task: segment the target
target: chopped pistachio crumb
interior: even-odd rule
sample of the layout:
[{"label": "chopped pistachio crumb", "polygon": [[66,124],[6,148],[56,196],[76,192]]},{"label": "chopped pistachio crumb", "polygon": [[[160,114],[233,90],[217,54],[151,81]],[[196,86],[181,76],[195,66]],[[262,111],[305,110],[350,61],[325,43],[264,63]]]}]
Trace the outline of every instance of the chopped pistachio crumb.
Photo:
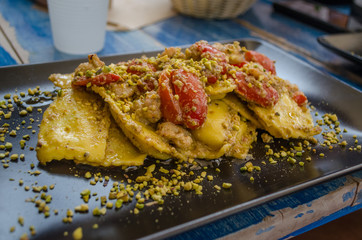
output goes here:
[{"label": "chopped pistachio crumb", "polygon": [[19,218],[18,216],[18,222],[22,227],[24,224],[24,219],[21,215]]},{"label": "chopped pistachio crumb", "polygon": [[223,188],[228,189],[232,187],[232,184],[230,183],[225,183],[225,181],[222,185]]},{"label": "chopped pistachio crumb", "polygon": [[25,233],[24,233],[20,236],[20,240],[28,240],[29,239],[27,234]]},{"label": "chopped pistachio crumb", "polygon": [[22,141],[21,139],[19,143],[21,148],[24,149],[26,142],[26,141],[22,139]]},{"label": "chopped pistachio crumb", "polygon": [[19,112],[20,116],[25,116],[29,113],[25,110],[22,110]]},{"label": "chopped pistachio crumb", "polygon": [[70,209],[68,209],[66,214],[68,218],[69,217],[72,217],[74,214],[72,210]]},{"label": "chopped pistachio crumb", "polygon": [[28,106],[27,108],[26,106],[26,111],[28,112],[32,112],[33,111],[33,107],[32,106]]},{"label": "chopped pistachio crumb", "polygon": [[8,142],[6,142],[5,145],[5,147],[7,150],[12,149],[13,145],[12,147],[12,143]]},{"label": "chopped pistachio crumb", "polygon": [[82,204],[80,205],[75,207],[75,211],[78,212],[83,213],[88,212],[89,209],[88,204]]},{"label": "chopped pistachio crumb", "polygon": [[117,209],[118,209],[122,207],[123,201],[122,199],[118,199],[115,203],[116,210]]},{"label": "chopped pistachio crumb", "polygon": [[136,208],[139,209],[143,209],[144,208],[144,204],[138,203],[136,203]]},{"label": "chopped pistachio crumb", "polygon": [[82,227],[77,227],[79,228],[76,228],[72,234],[73,239],[76,240],[81,240],[83,238],[83,234]]},{"label": "chopped pistachio crumb", "polygon": [[17,134],[16,130],[11,130],[9,134],[11,136],[15,137]]},{"label": "chopped pistachio crumb", "polygon": [[18,154],[13,154],[10,156],[10,160],[14,161],[18,160],[19,156]]},{"label": "chopped pistachio crumb", "polygon": [[105,215],[106,213],[106,208],[101,208],[100,210],[97,206],[96,208],[94,208],[92,212],[94,216],[96,216]]},{"label": "chopped pistachio crumb", "polygon": [[90,179],[92,176],[93,175],[89,172],[86,172],[84,176],[85,178]]}]

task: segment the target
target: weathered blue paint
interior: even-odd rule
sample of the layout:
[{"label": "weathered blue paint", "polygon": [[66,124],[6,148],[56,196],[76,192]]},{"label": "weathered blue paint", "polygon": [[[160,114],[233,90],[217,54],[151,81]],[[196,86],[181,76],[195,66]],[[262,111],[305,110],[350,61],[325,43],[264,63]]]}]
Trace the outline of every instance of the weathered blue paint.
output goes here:
[{"label": "weathered blue paint", "polygon": [[[360,192],[358,192],[354,201],[355,201],[355,204],[362,204],[362,188],[360,184],[359,191]],[[359,172],[356,172],[350,175],[352,176],[352,177],[356,179],[356,181],[357,181],[361,182],[362,178],[362,171],[357,171]]]},{"label": "weathered blue paint", "polygon": [[[47,12],[34,8],[32,1],[16,0],[2,0],[1,3],[0,13],[3,17],[15,31],[17,40],[23,49],[29,52],[29,63],[37,63],[78,58],[82,57],[86,57],[86,55],[72,55],[61,53],[54,48],[52,37],[49,17]],[[162,49],[164,47],[158,41],[141,31],[119,32],[108,31],[106,34],[105,46],[103,50],[98,53],[100,56],[136,52],[156,50]]]},{"label": "weathered blue paint", "polygon": [[231,216],[226,218],[221,219],[201,227],[183,233],[169,239],[179,240],[186,239],[204,239],[206,235],[210,239],[219,238],[226,235],[248,227],[255,224],[262,222],[265,217],[274,217],[271,210],[267,204],[246,210],[242,212]]},{"label": "weathered blue paint", "polygon": [[345,202],[349,200],[354,198],[355,194],[356,188],[353,188],[352,191],[346,192],[348,193],[343,194],[342,198],[343,202]]},{"label": "weathered blue paint", "polygon": [[298,214],[293,218],[300,218],[305,215],[304,214],[304,213],[300,213]]},{"label": "weathered blue paint", "polygon": [[362,179],[362,171],[358,171],[356,172],[351,174],[351,176],[359,179]]},{"label": "weathered blue paint", "polygon": [[[36,9],[32,9],[32,1],[10,0],[3,0],[0,10],[3,17],[10,25],[10,27],[14,28],[16,36],[15,36],[21,47],[30,53],[30,62],[38,62],[42,60],[40,59],[37,61],[38,52],[44,56],[43,61],[49,61],[49,56],[52,51],[52,44],[50,26],[49,19],[47,13]],[[29,11],[30,8],[33,11]]]},{"label": "weathered blue paint", "polygon": [[14,65],[17,64],[16,60],[12,58],[10,54],[2,47],[0,45],[0,66]]},{"label": "weathered blue paint", "polygon": [[341,217],[358,210],[361,209],[362,209],[362,204],[360,204],[353,207],[347,207],[336,212],[331,214],[331,215],[324,217],[317,221],[302,228],[287,235],[280,239],[288,239],[294,236],[297,236],[303,233],[320,226],[325,224],[336,219]]},{"label": "weathered blue paint", "polygon": [[276,227],[274,226],[269,226],[271,227],[266,227],[268,228],[258,230],[256,233],[257,236],[264,233],[268,232]]},{"label": "weathered blue paint", "polygon": [[312,207],[311,202],[314,200],[326,195],[331,192],[336,190],[344,186],[347,180],[345,176],[340,178],[334,179],[327,183],[321,184],[311,187],[306,190],[296,192],[285,197],[277,199],[271,202],[267,203],[268,207],[274,211],[282,209],[286,206],[293,208],[295,208],[303,204],[308,204]]},{"label": "weathered blue paint", "polygon": [[[200,40],[214,41],[248,37],[250,37],[250,32],[239,24],[238,24],[231,20],[208,20],[200,19],[184,16],[177,16],[146,27],[143,30],[163,44],[167,46],[174,46],[190,44]],[[228,27],[224,28],[226,24]]]},{"label": "weathered blue paint", "polygon": [[314,210],[309,210],[305,212],[308,214],[314,213]]}]

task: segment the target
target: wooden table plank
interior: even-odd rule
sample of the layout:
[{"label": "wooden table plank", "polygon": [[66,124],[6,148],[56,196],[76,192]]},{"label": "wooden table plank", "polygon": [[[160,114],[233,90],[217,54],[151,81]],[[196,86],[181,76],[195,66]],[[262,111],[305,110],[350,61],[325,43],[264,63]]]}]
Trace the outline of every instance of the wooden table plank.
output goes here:
[{"label": "wooden table plank", "polygon": [[[5,34],[13,44],[23,63],[40,63],[59,60],[63,60],[79,58],[85,58],[87,55],[72,55],[61,53],[54,48],[51,32],[49,17],[47,12],[40,8],[36,7],[32,1],[16,0],[2,0],[1,4],[0,13],[4,21],[0,21],[1,27],[5,26]],[[142,31],[119,32],[107,31],[105,45],[104,49],[98,53],[101,56],[144,51],[159,50],[165,47],[147,34]]]},{"label": "wooden table plank", "polygon": [[8,42],[5,36],[0,31],[0,66],[13,65],[15,65],[21,63],[19,59],[14,51],[11,47],[11,46]]},{"label": "wooden table plank", "polygon": [[0,15],[0,57],[1,55],[0,62],[0,66],[10,65],[14,65],[23,63],[16,52],[15,52],[13,44],[10,41],[8,37],[4,34],[4,30],[8,25],[4,19],[3,18],[1,14]]},{"label": "wooden table plank", "polygon": [[[142,29],[165,46],[176,46],[190,44],[200,40],[212,41],[216,41],[250,37],[250,32],[246,29],[231,20],[222,20],[224,21],[199,19],[182,16],[177,16],[146,27]],[[228,28],[224,28],[226,24]]]}]

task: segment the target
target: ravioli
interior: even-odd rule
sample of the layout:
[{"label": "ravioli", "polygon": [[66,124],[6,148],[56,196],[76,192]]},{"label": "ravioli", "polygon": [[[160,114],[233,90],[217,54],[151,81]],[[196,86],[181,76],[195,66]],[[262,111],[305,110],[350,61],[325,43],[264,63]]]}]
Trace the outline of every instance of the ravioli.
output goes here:
[{"label": "ravioli", "polygon": [[208,159],[218,158],[224,155],[243,159],[245,158],[250,148],[252,142],[256,141],[256,128],[249,122],[242,120],[236,111],[231,108],[221,100],[214,100],[209,105],[208,110],[207,119],[203,126],[199,129],[192,131],[193,136],[199,141],[198,146],[193,150],[197,153],[195,157],[201,157]]},{"label": "ravioli", "polygon": [[223,99],[228,93],[233,92],[236,87],[235,83],[232,82],[234,81],[228,80],[225,80],[221,81],[217,81],[216,83],[206,86],[205,89],[206,93],[210,96],[211,99]]},{"label": "ravioli", "polygon": [[92,165],[101,165],[105,157],[105,152],[109,126],[110,122],[110,115],[106,105],[101,99],[92,93],[87,92],[81,89],[63,89],[61,94],[57,98],[48,108],[44,113],[38,137],[37,154],[38,160],[44,164],[53,160],[57,160],[68,159],[73,160],[77,163],[86,163]]},{"label": "ravioli", "polygon": [[249,104],[249,107],[255,114],[265,130],[275,137],[284,139],[297,138],[311,139],[314,135],[319,134],[321,130],[319,126],[314,126],[313,120],[310,111],[307,107],[301,107],[287,94],[282,94],[279,100],[274,107],[266,108],[259,106],[255,104]]},{"label": "ravioli", "polygon": [[143,165],[144,160],[148,155],[140,152],[128,139],[119,128],[112,118],[109,130],[105,154],[105,159],[102,165],[106,167],[111,166],[136,166]]},{"label": "ravioli", "polygon": [[146,155],[133,145],[127,139],[111,117],[108,107],[100,97],[93,93],[87,92],[83,89],[77,89],[67,88],[67,83],[69,75],[52,75],[51,79],[57,82],[60,86],[65,87],[57,98],[44,113],[38,137],[37,158],[43,165],[53,160],[63,160],[61,159],[73,160],[77,163],[87,164],[95,166],[133,166],[142,165]]},{"label": "ravioli", "polygon": [[223,101],[236,111],[242,116],[249,121],[255,126],[258,128],[262,128],[262,126],[257,117],[248,107],[247,103],[245,102],[243,102],[239,99],[233,94],[229,94],[223,98],[222,101]]}]

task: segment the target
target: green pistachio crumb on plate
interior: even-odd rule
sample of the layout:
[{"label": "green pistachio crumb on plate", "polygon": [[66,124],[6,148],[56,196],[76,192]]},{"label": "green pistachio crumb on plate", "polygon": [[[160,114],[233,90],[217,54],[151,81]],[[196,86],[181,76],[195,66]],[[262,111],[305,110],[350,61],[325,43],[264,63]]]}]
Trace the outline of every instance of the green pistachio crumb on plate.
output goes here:
[{"label": "green pistachio crumb on plate", "polygon": [[18,222],[22,227],[24,224],[24,218],[21,216],[19,216],[18,218]]},{"label": "green pistachio crumb on plate", "polygon": [[76,228],[72,234],[73,239],[76,240],[81,240],[83,237],[83,232],[81,227],[77,227],[79,228]]},{"label": "green pistachio crumb on plate", "polygon": [[92,176],[93,175],[89,172],[86,172],[84,176],[85,178],[90,179]]}]

